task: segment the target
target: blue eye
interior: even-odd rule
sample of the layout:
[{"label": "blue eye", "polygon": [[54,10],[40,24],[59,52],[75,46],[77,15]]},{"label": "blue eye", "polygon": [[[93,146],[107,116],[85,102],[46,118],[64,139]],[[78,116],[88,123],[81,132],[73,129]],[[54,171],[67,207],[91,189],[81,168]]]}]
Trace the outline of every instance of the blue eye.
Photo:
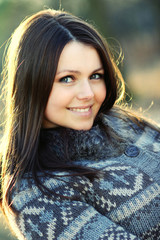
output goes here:
[{"label": "blue eye", "polygon": [[90,78],[91,79],[103,79],[104,77],[104,75],[99,73],[94,73],[96,74],[92,74]]},{"label": "blue eye", "polygon": [[59,80],[59,81],[63,83],[71,83],[73,81],[73,77],[71,76],[66,76],[62,78]]}]

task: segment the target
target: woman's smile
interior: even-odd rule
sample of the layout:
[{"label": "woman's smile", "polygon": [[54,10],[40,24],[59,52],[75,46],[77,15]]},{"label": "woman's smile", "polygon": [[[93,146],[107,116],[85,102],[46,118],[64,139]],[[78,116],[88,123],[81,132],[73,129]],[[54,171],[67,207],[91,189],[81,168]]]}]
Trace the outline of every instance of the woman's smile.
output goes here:
[{"label": "woman's smile", "polygon": [[71,110],[73,114],[77,114],[78,116],[87,117],[91,117],[92,113],[92,106],[88,106],[90,107],[78,107],[76,108],[72,107],[74,108],[69,108],[70,112]]},{"label": "woman's smile", "polygon": [[101,60],[96,50],[91,46],[74,41],[70,41],[64,48],[60,56],[59,62],[52,89],[47,104],[43,123],[43,127],[50,128],[60,126],[71,128],[78,130],[87,130],[91,128],[93,124],[95,118],[106,96],[106,89],[104,79],[104,70],[102,65]]}]

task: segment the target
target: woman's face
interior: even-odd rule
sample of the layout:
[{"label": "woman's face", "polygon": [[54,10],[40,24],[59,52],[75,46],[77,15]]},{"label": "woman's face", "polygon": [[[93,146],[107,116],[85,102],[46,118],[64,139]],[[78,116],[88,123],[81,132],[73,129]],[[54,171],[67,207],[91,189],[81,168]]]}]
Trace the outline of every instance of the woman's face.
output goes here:
[{"label": "woman's face", "polygon": [[61,126],[78,130],[89,130],[92,126],[95,118],[106,96],[106,89],[104,79],[104,70],[99,56],[97,52],[94,48],[90,46],[76,41],[72,41],[67,44],[64,48],[61,54],[59,61],[58,66],[53,85],[47,104],[45,111],[43,126],[45,128],[52,128],[56,127]]}]

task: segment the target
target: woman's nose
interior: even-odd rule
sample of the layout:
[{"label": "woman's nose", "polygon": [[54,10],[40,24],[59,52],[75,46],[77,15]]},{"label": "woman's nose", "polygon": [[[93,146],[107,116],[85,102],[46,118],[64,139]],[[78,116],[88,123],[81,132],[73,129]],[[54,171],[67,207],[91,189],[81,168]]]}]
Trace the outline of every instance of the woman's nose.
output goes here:
[{"label": "woman's nose", "polygon": [[86,100],[84,99],[88,100],[92,99],[94,97],[94,93],[90,82],[88,81],[90,80],[85,80],[81,82],[78,87],[79,87],[77,97],[79,100],[84,100],[82,99]]}]

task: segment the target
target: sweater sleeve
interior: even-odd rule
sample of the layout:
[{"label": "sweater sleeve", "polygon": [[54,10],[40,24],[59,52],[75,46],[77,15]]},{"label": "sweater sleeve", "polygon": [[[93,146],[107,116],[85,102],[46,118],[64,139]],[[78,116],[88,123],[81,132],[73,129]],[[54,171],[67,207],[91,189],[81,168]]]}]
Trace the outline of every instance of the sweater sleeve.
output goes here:
[{"label": "sweater sleeve", "polygon": [[[59,240],[90,240],[88,239],[97,240],[116,240],[120,239],[127,240],[138,240],[139,238],[126,231],[122,227],[117,225],[97,211],[96,211],[94,207],[82,201],[73,201],[66,199],[58,197],[57,200],[51,200],[41,193],[40,195],[33,195],[27,194],[27,199],[25,191],[15,197],[15,201],[12,203],[18,212],[12,220],[13,231],[17,234],[18,239],[39,240],[41,239],[46,240],[56,239]],[[15,224],[13,227],[13,221]]]}]

